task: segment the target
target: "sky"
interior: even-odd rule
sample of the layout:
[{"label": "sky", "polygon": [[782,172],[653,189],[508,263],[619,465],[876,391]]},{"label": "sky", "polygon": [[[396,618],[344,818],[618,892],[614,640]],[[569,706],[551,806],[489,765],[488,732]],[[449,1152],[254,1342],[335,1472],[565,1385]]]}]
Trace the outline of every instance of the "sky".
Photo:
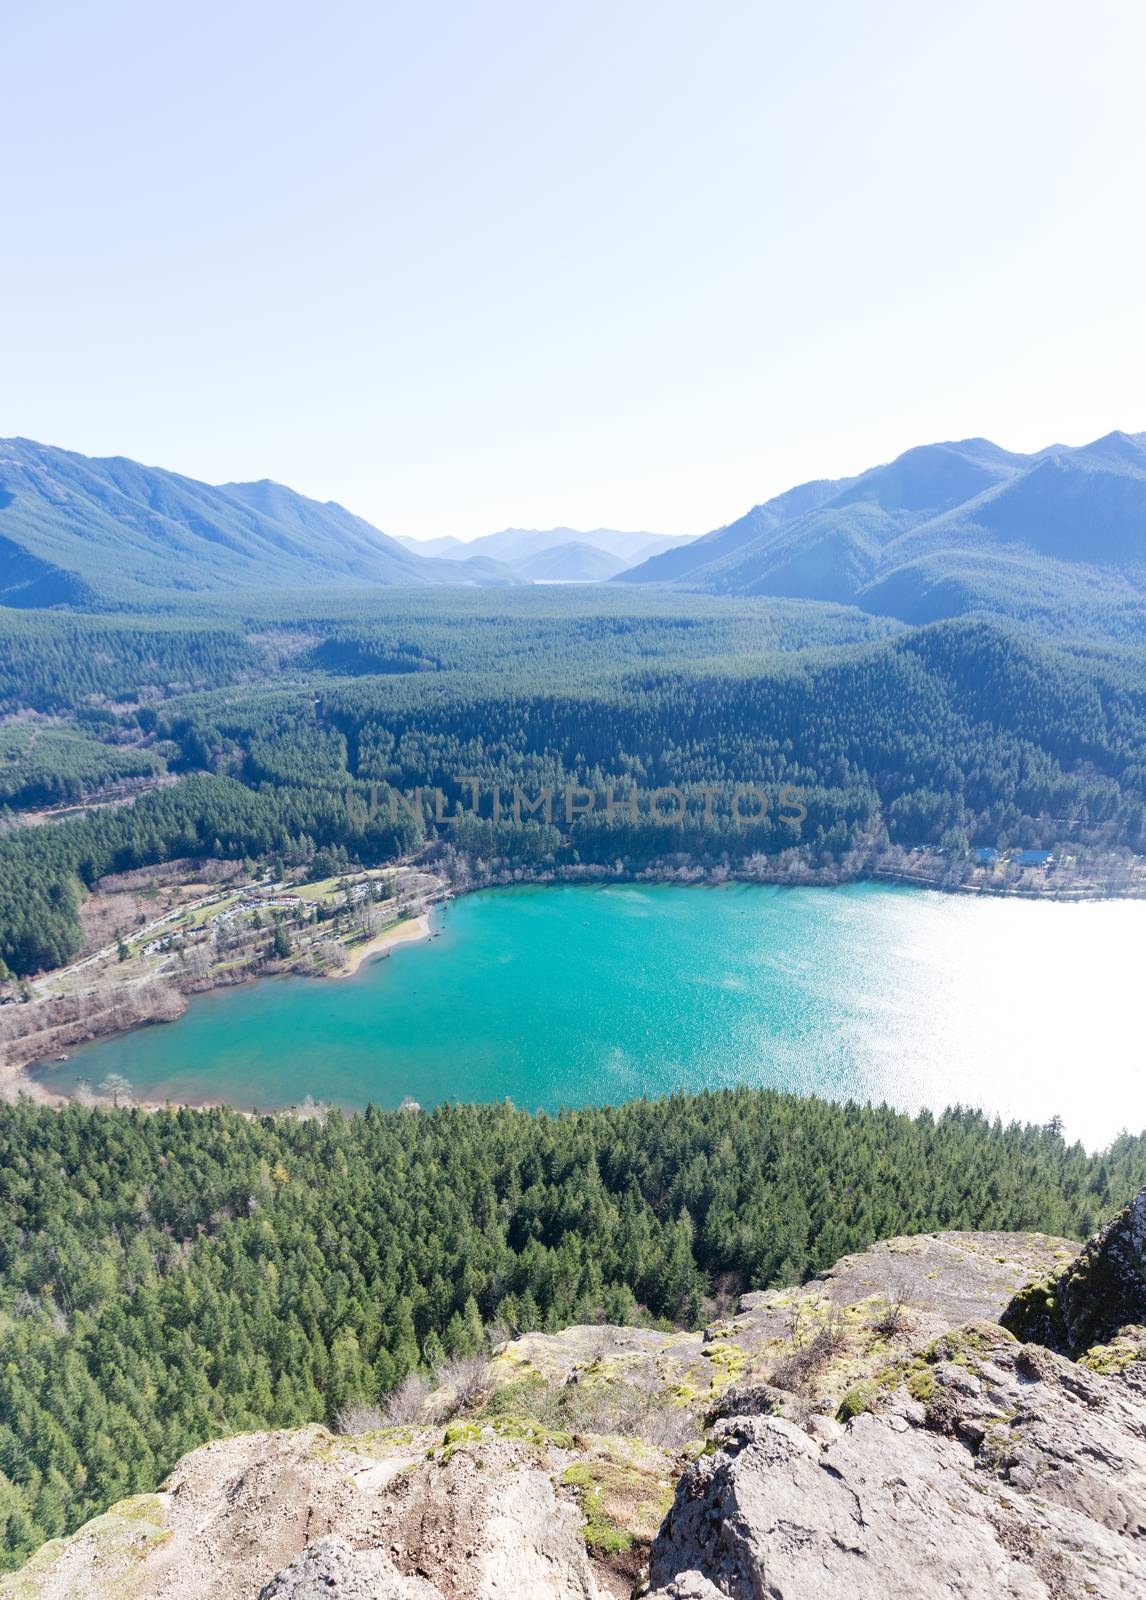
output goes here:
[{"label": "sky", "polygon": [[468,538],[512,524],[703,533],[800,480],[853,473],[927,440],[984,435],[1020,451],[1146,428],[1146,209],[1145,8],[1136,0],[1021,0],[776,4],[763,0],[579,0],[579,4],[252,0],[173,5],[4,1],[0,122],[0,435],[21,435],[94,455],[122,454],[212,482],[272,477],[319,499],[336,499],[390,533]]}]

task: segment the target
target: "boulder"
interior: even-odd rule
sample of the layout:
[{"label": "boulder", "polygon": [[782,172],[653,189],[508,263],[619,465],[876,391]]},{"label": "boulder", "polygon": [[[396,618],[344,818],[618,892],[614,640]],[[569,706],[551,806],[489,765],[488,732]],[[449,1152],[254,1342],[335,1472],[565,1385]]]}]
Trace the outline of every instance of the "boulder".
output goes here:
[{"label": "boulder", "polygon": [[451,1600],[597,1600],[601,1593],[583,1538],[584,1518],[572,1498],[557,1494],[553,1472],[544,1468],[539,1447],[486,1435],[475,1427],[470,1438],[460,1427],[440,1458],[393,1480],[380,1522],[389,1552],[402,1571],[430,1572]]},{"label": "boulder", "polygon": [[383,1553],[376,1550],[361,1552],[353,1550],[341,1536],[332,1534],[307,1547],[260,1590],[259,1600],[443,1600],[440,1591],[427,1581],[416,1577],[403,1577]]},{"label": "boulder", "polygon": [[1146,1187],[1088,1243],[1074,1261],[1059,1276],[1040,1279],[1017,1292],[999,1318],[1018,1338],[1042,1344],[1076,1357],[1092,1347],[1112,1340],[1124,1327],[1146,1324]]}]

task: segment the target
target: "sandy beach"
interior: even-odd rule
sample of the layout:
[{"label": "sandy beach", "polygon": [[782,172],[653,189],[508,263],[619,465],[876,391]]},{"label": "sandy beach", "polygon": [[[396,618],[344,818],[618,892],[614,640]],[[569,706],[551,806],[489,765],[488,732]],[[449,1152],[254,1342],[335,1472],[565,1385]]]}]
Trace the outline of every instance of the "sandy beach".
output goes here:
[{"label": "sandy beach", "polygon": [[366,962],[389,951],[396,945],[428,938],[431,931],[428,913],[422,913],[417,916],[405,919],[386,929],[372,939],[361,944],[347,947],[347,965],[328,975],[336,979],[352,975]]}]

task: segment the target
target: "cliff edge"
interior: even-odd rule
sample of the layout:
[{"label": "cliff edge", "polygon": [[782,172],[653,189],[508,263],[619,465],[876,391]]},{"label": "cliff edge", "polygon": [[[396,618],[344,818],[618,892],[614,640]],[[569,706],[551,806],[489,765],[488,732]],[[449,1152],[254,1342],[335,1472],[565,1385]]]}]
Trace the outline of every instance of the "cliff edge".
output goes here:
[{"label": "cliff edge", "polygon": [[[0,1600],[318,1600],[625,1600],[639,1593],[666,1600],[808,1600],[1002,1596],[1020,1600],[1123,1600],[1146,1592],[1146,1304],[1139,1269],[1146,1191],[1080,1253],[1070,1241],[1029,1234],[950,1233],[891,1239],[848,1258],[803,1286],[752,1293],[697,1334],[595,1325],[521,1337],[428,1396],[413,1396],[406,1417],[363,1418],[360,1431],[338,1436],[318,1427],[221,1439],[185,1456],[159,1492],[127,1501],[40,1552],[0,1583]],[[1096,1285],[1104,1286],[1100,1311],[1084,1313]],[[1015,1308],[1039,1308],[1034,1323],[1022,1322]],[[1048,1294],[1059,1316],[1042,1321]],[[1078,1342],[1097,1330],[1100,1347]]]}]

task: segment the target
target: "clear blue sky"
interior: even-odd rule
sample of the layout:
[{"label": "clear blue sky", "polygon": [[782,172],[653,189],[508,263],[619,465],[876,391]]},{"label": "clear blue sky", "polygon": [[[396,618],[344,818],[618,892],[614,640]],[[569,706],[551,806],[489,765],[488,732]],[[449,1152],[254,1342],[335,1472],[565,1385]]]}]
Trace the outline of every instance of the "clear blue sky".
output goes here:
[{"label": "clear blue sky", "polygon": [[5,161],[0,213],[0,429],[95,454],[121,453],[211,480],[271,476],[319,498],[336,498],[391,532],[470,536],[512,523],[702,532],[796,481],[857,470],[925,440],[982,433],[1016,449],[1146,427],[1146,222],[1144,218],[1146,9],[1137,0],[770,4],[760,0],[392,3],[12,4],[5,6],[0,116]]}]

